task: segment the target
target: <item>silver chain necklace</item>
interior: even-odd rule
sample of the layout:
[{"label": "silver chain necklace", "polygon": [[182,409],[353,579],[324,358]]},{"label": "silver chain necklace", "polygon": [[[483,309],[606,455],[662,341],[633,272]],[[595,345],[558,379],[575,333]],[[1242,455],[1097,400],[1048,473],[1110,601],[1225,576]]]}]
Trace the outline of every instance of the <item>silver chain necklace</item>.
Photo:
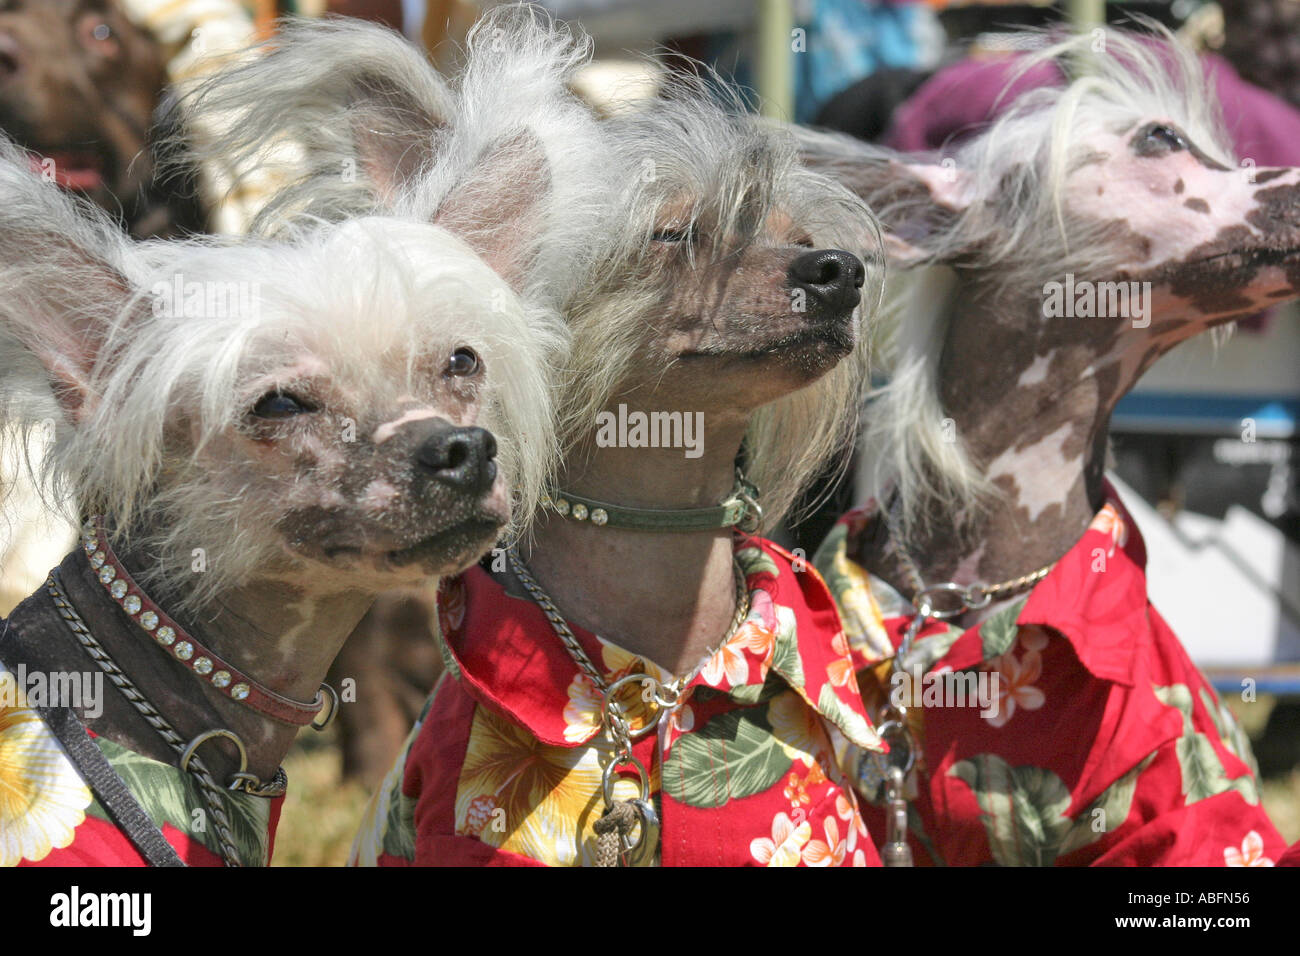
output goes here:
[{"label": "silver chain necklace", "polygon": [[[557,607],[524,564],[515,546],[511,545],[506,552],[513,573],[542,611],[568,653],[602,696],[602,725],[615,747],[614,757],[604,769],[602,776],[603,815],[596,825],[598,835],[597,866],[645,865],[651,861],[658,846],[659,820],[650,797],[649,776],[644,766],[632,753],[633,742],[656,730],[664,715],[678,703],[686,682],[694,672],[666,683],[646,673],[629,674],[610,684],[585,652]],[[619,692],[628,685],[641,686],[643,701],[655,704],[654,717],[634,732],[623,705],[616,699]],[[733,555],[732,567],[736,588],[736,610],[728,631],[705,660],[731,639],[749,614],[748,592],[743,571]],[[616,801],[612,790],[619,767],[631,767],[638,774],[639,796],[630,800]],[[638,822],[640,827],[634,839],[633,832]]]},{"label": "silver chain necklace", "polygon": [[[905,575],[909,578],[910,600],[915,612],[893,657],[891,667],[891,687],[897,675],[906,674],[905,662],[921,629],[931,620],[949,621],[967,612],[985,608],[994,601],[1011,597],[1030,588],[1050,572],[1054,564],[1050,564],[1020,577],[993,585],[974,584],[965,586],[950,582],[926,586],[918,566],[902,543],[902,537],[895,530],[901,499],[895,491],[889,507],[879,510],[887,535],[887,549],[897,557]],[[880,851],[885,866],[913,866],[911,847],[907,842],[908,808],[905,782],[916,761],[918,745],[907,718],[907,705],[896,701],[891,693],[877,715],[877,733],[890,744],[890,754],[873,754],[873,761],[885,784],[886,836]]]}]

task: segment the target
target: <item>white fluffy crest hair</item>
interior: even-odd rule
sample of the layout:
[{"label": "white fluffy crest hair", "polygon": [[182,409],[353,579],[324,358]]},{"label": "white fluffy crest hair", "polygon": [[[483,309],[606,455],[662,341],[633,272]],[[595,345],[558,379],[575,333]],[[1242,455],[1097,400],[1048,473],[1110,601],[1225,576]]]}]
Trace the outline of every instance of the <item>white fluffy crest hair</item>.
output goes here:
[{"label": "white fluffy crest hair", "polygon": [[[466,345],[483,356],[487,374],[477,423],[493,432],[519,517],[532,511],[554,458],[553,416],[544,365],[562,345],[549,336],[555,320],[522,303],[501,278],[454,233],[434,225],[376,218],[300,227],[280,240],[203,240],[130,243],[100,211],[71,198],[28,171],[26,155],[0,137],[0,426],[17,432],[22,444],[49,417],[48,390],[32,387],[43,375],[85,397],[73,422],[59,421],[45,479],[64,503],[107,516],[120,533],[136,533],[133,544],[160,558],[149,579],[166,578],[195,605],[253,574],[278,544],[270,532],[278,516],[277,502],[239,494],[198,462],[204,445],[236,426],[259,395],[248,393],[249,384],[303,350],[321,359],[351,395],[421,393],[416,363]],[[237,308],[214,313],[158,308],[158,292],[180,278],[212,288],[245,282]],[[208,574],[190,574],[188,555],[197,540],[208,549]]]},{"label": "white fluffy crest hair", "polygon": [[1142,20],[1145,31],[1098,30],[1053,41],[1021,59],[1006,88],[1031,71],[1055,65],[1067,81],[1026,91],[984,131],[945,154],[954,161],[961,202],[951,205],[933,196],[927,183],[908,169],[940,170],[938,156],[905,156],[837,134],[799,132],[801,149],[812,167],[829,171],[864,197],[890,234],[891,268],[881,347],[886,385],[871,393],[864,426],[862,493],[879,498],[896,486],[901,500],[905,529],[920,526],[933,511],[958,520],[977,514],[997,491],[944,429],[939,389],[939,363],[951,317],[971,300],[973,288],[1012,303],[1041,295],[1043,276],[1068,272],[1098,277],[1119,266],[1123,250],[1113,230],[1064,208],[1065,182],[1075,163],[1087,155],[1099,132],[1118,132],[1146,118],[1176,123],[1207,154],[1228,166],[1235,165],[1213,91],[1194,52],[1153,21]]},{"label": "white fluffy crest hair", "polygon": [[[291,158],[283,165],[294,184],[271,203],[260,223],[267,230],[302,214],[332,219],[379,210],[417,218],[431,218],[457,167],[484,155],[483,167],[524,194],[537,192],[536,170],[499,147],[536,140],[545,150],[553,192],[541,213],[544,242],[528,259],[526,294],[562,305],[574,346],[557,389],[562,453],[572,453],[589,434],[597,413],[629,374],[637,340],[672,275],[637,276],[661,211],[684,201],[694,213],[717,223],[731,242],[751,238],[769,211],[781,207],[818,243],[857,252],[871,266],[881,261],[877,228],[861,201],[833,181],[800,167],[790,135],[746,115],[739,100],[724,106],[697,82],[669,83],[664,96],[639,115],[600,123],[567,91],[575,71],[590,58],[591,41],[526,5],[506,5],[486,13],[469,34],[463,69],[450,85],[406,42],[375,27],[335,22],[293,24],[271,44],[266,55],[216,75],[184,99],[188,113],[234,117],[233,135],[201,147],[201,155],[241,168],[272,161],[279,139],[303,143],[309,164]],[[803,484],[848,443],[866,361],[865,347],[816,384],[759,411],[748,432],[745,453],[751,478],[759,484],[769,521],[780,519]],[[876,302],[881,270],[876,268],[863,293],[869,308]],[[340,179],[341,168],[358,170],[352,183]]]},{"label": "white fluffy crest hair", "polygon": [[[559,24],[538,7],[511,4],[488,11],[469,31],[462,66],[450,81],[442,77],[419,49],[391,30],[347,19],[283,20],[276,36],[232,67],[221,70],[187,92],[179,101],[183,130],[178,152],[234,170],[235,187],[251,170],[269,167],[286,186],[270,200],[255,224],[255,231],[272,232],[303,216],[332,220],[374,213],[430,220],[474,163],[490,168],[493,180],[537,201],[538,241],[516,251],[514,264],[493,263],[523,276],[523,295],[556,304],[583,280],[593,244],[610,212],[607,200],[614,176],[593,117],[569,90],[570,80],[592,55],[591,39]],[[203,137],[206,128],[225,128],[221,137]]]},{"label": "white fluffy crest hair", "polygon": [[743,455],[748,476],[759,488],[767,528],[786,515],[802,488],[834,459],[845,465],[869,358],[865,326],[878,304],[883,281],[883,257],[877,224],[861,200],[834,180],[801,166],[790,131],[749,114],[742,99],[721,84],[682,75],[666,82],[659,98],[638,112],[607,119],[605,129],[624,178],[608,245],[589,282],[566,310],[573,337],[573,349],[559,400],[562,455],[573,453],[589,437],[598,413],[635,372],[633,365],[645,328],[679,276],[677,268],[645,269],[654,233],[668,214],[702,226],[690,268],[700,267],[758,241],[767,216],[778,210],[807,232],[815,246],[853,251],[868,268],[857,319],[861,326],[858,349],[816,382],[756,411],[744,439]]}]

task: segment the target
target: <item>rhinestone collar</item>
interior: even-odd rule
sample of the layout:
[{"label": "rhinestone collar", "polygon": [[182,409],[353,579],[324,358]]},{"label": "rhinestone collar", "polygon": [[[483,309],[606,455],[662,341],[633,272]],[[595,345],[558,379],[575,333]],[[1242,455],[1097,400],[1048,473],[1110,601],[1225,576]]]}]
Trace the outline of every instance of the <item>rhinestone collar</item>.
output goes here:
[{"label": "rhinestone collar", "polygon": [[222,695],[279,722],[297,726],[312,725],[322,729],[333,716],[337,705],[326,707],[328,699],[337,700],[332,689],[323,684],[312,703],[304,703],[275,693],[224,660],[192,636],[145,594],[111,549],[100,518],[96,516],[82,529],[82,547],[96,576],[107,592],[133,622],[151,637],[157,646]]},{"label": "rhinestone collar", "polygon": [[683,509],[655,509],[633,508],[587,498],[563,491],[543,496],[542,506],[567,519],[580,522],[588,520],[591,525],[639,531],[688,532],[735,528],[747,534],[756,534],[762,524],[763,512],[758,502],[758,489],[737,468],[735,485],[729,496],[717,506]]}]

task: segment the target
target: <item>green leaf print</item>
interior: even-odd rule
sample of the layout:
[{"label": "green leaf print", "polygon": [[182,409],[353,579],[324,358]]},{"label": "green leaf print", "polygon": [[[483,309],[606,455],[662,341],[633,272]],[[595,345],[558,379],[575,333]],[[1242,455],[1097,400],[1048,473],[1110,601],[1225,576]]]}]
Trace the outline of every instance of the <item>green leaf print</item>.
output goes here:
[{"label": "green leaf print", "polygon": [[903,662],[906,669],[911,673],[927,673],[945,655],[962,635],[964,630],[946,623],[938,622],[947,630],[933,632],[917,640]]},{"label": "green leaf print", "polygon": [[948,771],[971,787],[981,808],[991,854],[997,864],[1011,866],[1050,866],[1058,857],[1087,846],[1120,826],[1129,816],[1139,777],[1154,758],[1152,754],[1105,790],[1073,819],[1064,814],[1072,801],[1067,786],[1050,770],[1032,766],[1012,767],[996,754],[982,754],[956,764]]},{"label": "green leaf print", "polygon": [[981,809],[991,854],[997,864],[1007,866],[1047,866],[1054,861],[1073,822],[1063,814],[1070,803],[1070,795],[1062,781],[1051,771],[1034,766],[1012,767],[996,754],[982,754],[957,763],[947,772],[970,786]]},{"label": "green leaf print", "polygon": [[1220,739],[1226,748],[1245,763],[1254,777],[1258,778],[1259,771],[1247,736],[1228,707],[1205,687],[1200,687],[1199,694],[1201,701],[1214,723]]},{"label": "green leaf print", "polygon": [[765,552],[761,549],[756,547],[748,547],[735,552],[735,558],[744,573],[747,577],[759,572],[765,572],[774,576],[778,575],[778,568],[774,560]]},{"label": "green leaf print", "polygon": [[763,696],[765,689],[771,681],[769,676],[769,681],[763,685],[751,684],[741,685],[728,691],[729,697],[738,702],[750,706],[759,703]]},{"label": "green leaf print", "polygon": [[1237,790],[1248,804],[1255,805],[1260,799],[1255,779],[1249,774],[1230,780],[1211,739],[1206,735],[1195,730],[1193,719],[1193,699],[1189,688],[1181,683],[1167,686],[1154,686],[1154,693],[1161,702],[1179,710],[1182,720],[1182,734],[1174,748],[1180,767],[1186,806],[1231,790]]},{"label": "green leaf print", "polygon": [[462,676],[460,668],[445,639],[440,630],[436,613],[433,617],[436,643],[444,668],[444,673],[451,675],[453,679],[461,680]]},{"label": "green leaf print", "polygon": [[1140,775],[1155,758],[1154,752],[1106,789],[1074,818],[1069,832],[1062,843],[1057,855],[1067,854],[1095,842],[1107,833],[1118,829],[1128,818]]},{"label": "green leaf print", "polygon": [[766,716],[767,708],[750,707],[719,714],[697,731],[683,736],[674,743],[662,771],[663,790],[675,799],[689,806],[710,808],[767,790],[789,770],[792,761],[774,735]]},{"label": "green leaf print", "polygon": [[[168,823],[220,855],[221,849],[211,813],[194,778],[172,767],[122,747],[103,737],[96,737],[96,743],[145,811],[158,826]],[[238,793],[226,793],[222,804],[229,820],[233,842],[243,865],[267,866],[267,840],[271,800]],[[98,817],[108,818],[97,802],[91,807]],[[202,830],[195,826],[196,820],[202,820]]]},{"label": "green leaf print", "polygon": [[382,843],[383,852],[402,859],[415,860],[415,827],[414,818],[415,800],[401,793],[401,779],[399,778],[395,789],[389,792],[389,803]]},{"label": "green leaf print", "polygon": [[414,816],[415,800],[403,794],[402,789],[409,753],[419,733],[429,708],[426,703],[425,712],[409,732],[398,757],[381,782],[373,799],[381,801],[380,811],[385,811],[382,835],[382,851],[393,856],[413,861],[415,857],[415,831]]},{"label": "green leaf print", "polygon": [[821,575],[838,602],[838,596],[851,587],[853,582],[837,568],[836,556],[845,549],[845,539],[848,533],[848,525],[836,523],[832,528],[814,554],[811,563]]},{"label": "green leaf print", "polygon": [[798,646],[797,626],[793,609],[786,607],[776,606],[777,628],[770,668],[784,678],[791,687],[803,687],[805,682]]},{"label": "green leaf print", "polygon": [[1006,652],[1013,644],[1019,631],[1016,622],[1028,599],[1023,599],[993,615],[980,624],[980,634],[982,645],[983,660],[989,660]]},{"label": "green leaf print", "polygon": [[816,704],[817,710],[841,730],[854,745],[873,751],[880,749],[878,734],[862,715],[853,710],[838,697],[833,686],[829,682],[823,684]]}]

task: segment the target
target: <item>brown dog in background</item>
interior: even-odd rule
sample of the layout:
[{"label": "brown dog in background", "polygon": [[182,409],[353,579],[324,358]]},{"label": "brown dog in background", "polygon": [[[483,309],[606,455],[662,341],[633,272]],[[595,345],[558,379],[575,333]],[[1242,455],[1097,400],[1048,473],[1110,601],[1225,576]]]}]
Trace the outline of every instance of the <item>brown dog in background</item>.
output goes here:
[{"label": "brown dog in background", "polygon": [[204,218],[192,181],[183,175],[161,181],[150,145],[154,137],[154,116],[167,88],[166,55],[149,32],[131,22],[115,0],[0,0],[0,128],[19,144],[43,157],[41,167],[63,187],[78,191],[117,217],[129,234],[140,239],[201,230]]}]

